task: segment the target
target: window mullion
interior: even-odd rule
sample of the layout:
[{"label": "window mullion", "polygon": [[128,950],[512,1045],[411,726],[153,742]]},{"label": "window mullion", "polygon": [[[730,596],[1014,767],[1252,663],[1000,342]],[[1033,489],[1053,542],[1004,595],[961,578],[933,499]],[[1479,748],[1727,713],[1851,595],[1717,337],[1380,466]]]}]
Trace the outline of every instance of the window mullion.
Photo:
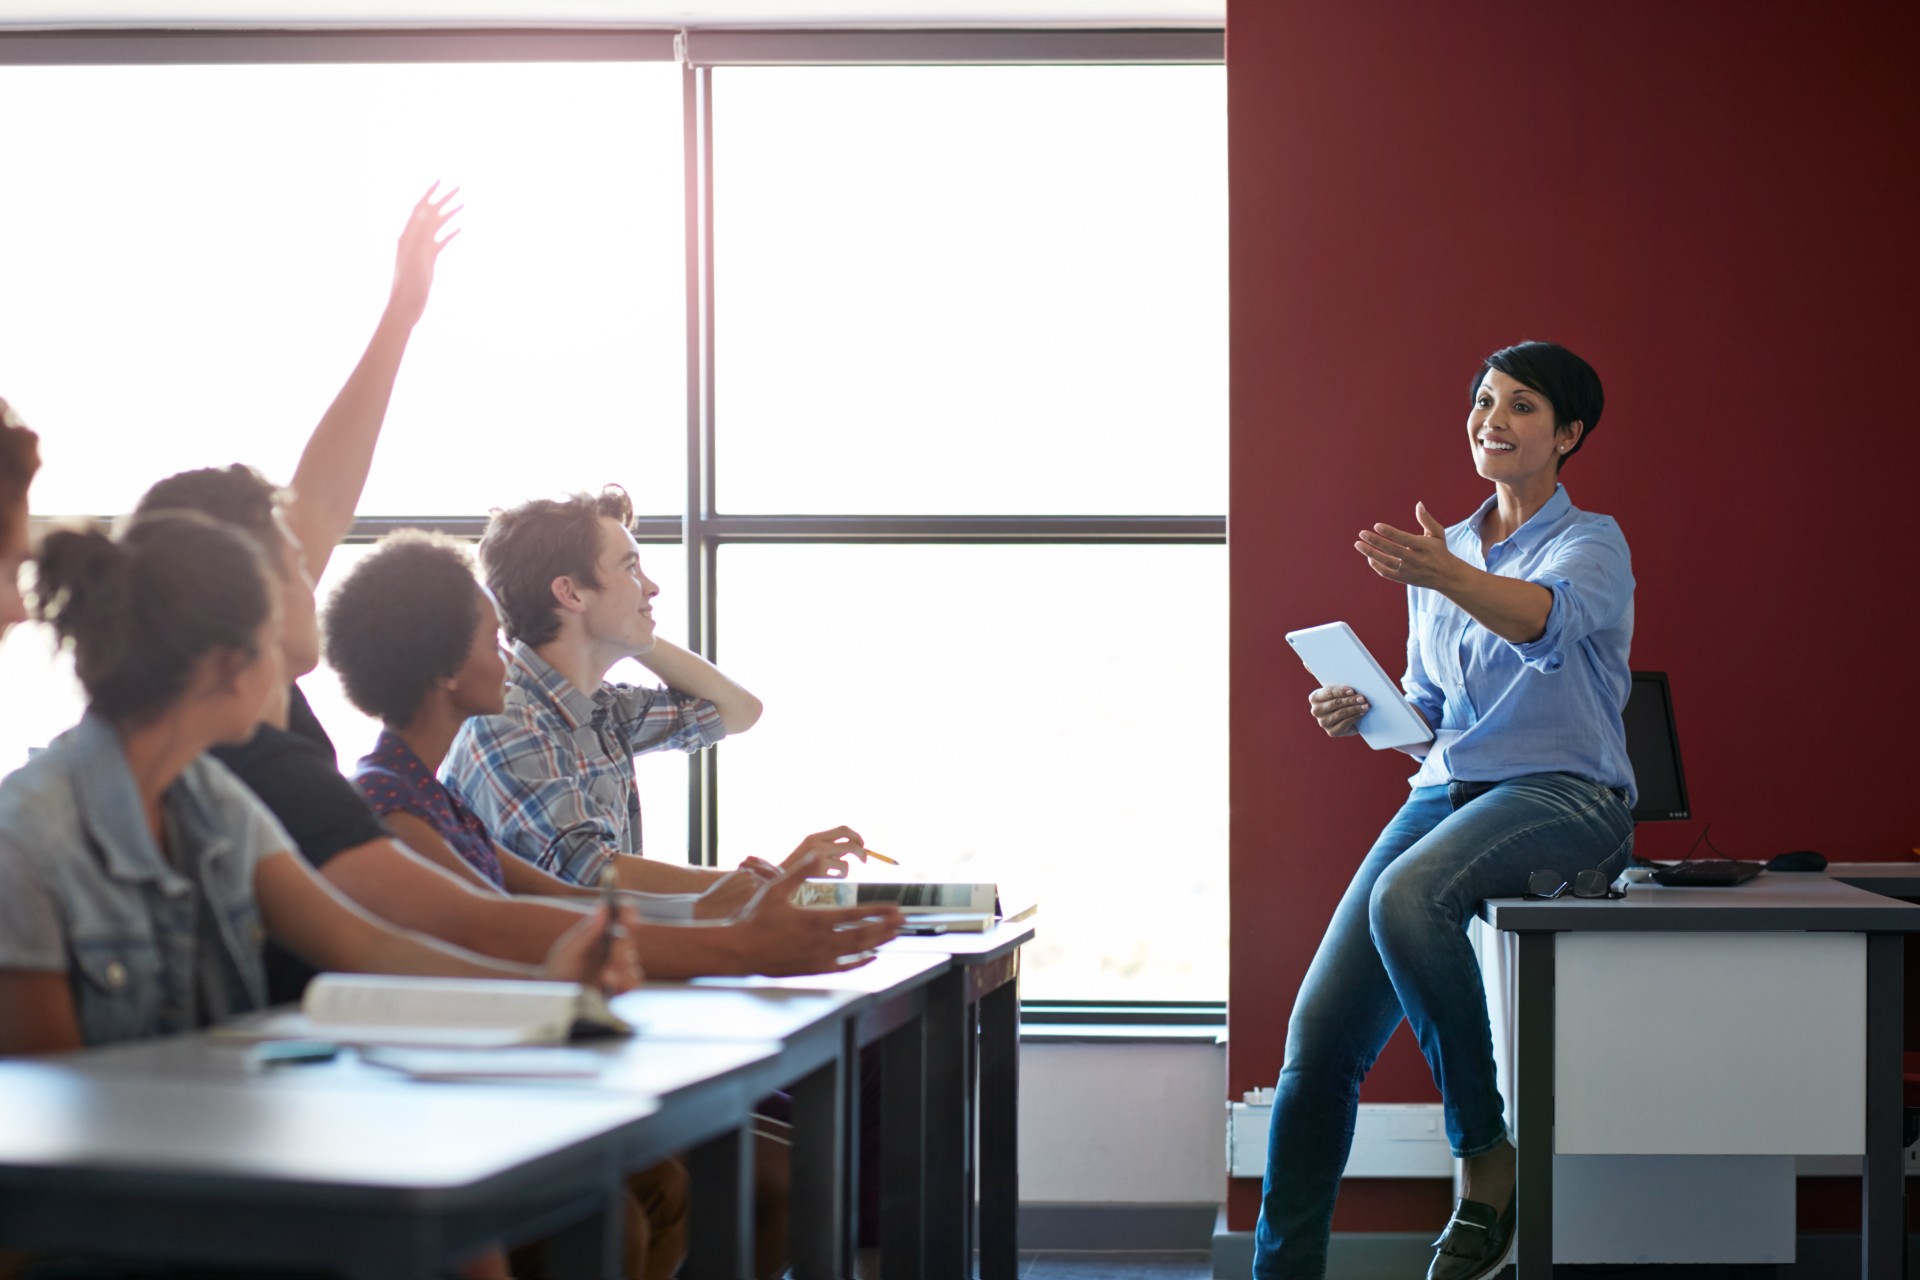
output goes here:
[{"label": "window mullion", "polygon": [[[686,262],[687,430],[683,536],[689,615],[689,647],[711,661],[716,660],[716,611],[715,550],[709,525],[714,511],[713,442],[713,299],[711,141],[711,70],[683,65],[683,122]],[[688,861],[695,865],[716,865],[718,833],[717,756],[713,750],[693,753],[689,768]]]}]

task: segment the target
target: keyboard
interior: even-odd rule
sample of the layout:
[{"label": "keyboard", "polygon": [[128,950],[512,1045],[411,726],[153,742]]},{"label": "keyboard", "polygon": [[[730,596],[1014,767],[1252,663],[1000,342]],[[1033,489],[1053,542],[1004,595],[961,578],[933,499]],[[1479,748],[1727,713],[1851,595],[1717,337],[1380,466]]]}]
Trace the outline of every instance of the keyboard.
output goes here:
[{"label": "keyboard", "polygon": [[1657,883],[1667,886],[1725,887],[1740,884],[1760,874],[1766,868],[1758,862],[1724,859],[1706,859],[1683,862],[1655,870],[1651,877]]}]

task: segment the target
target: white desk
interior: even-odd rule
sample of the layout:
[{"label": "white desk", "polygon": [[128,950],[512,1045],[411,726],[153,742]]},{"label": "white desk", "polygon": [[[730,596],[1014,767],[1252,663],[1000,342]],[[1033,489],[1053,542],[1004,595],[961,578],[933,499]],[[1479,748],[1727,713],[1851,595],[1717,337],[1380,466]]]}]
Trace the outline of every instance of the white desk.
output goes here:
[{"label": "white desk", "polygon": [[[1790,1157],[1821,1152],[1863,1156],[1865,1177],[1862,1274],[1872,1280],[1898,1273],[1904,1229],[1901,1136],[1905,934],[1920,931],[1920,909],[1821,875],[1770,873],[1736,887],[1679,889],[1636,884],[1625,900],[1488,901],[1480,918],[1498,934],[1499,963],[1488,964],[1491,1011],[1511,1020],[1514,1051],[1510,1097],[1519,1138],[1518,1280],[1548,1280],[1555,1257],[1555,1157]],[[1631,1173],[1649,1187],[1645,1165]]]}]

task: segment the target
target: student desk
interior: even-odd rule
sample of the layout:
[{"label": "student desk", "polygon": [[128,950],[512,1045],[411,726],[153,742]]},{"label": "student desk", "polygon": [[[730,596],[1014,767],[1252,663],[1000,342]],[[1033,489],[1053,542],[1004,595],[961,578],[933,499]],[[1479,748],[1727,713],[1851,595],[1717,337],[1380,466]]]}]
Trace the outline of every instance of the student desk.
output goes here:
[{"label": "student desk", "polygon": [[899,938],[886,948],[945,955],[954,966],[931,988],[926,1045],[928,1138],[925,1151],[928,1273],[935,1280],[961,1280],[972,1275],[972,1207],[977,1186],[979,1205],[979,1273],[983,1280],[1014,1280],[1018,1273],[1018,1167],[1019,949],[1035,935],[1031,920],[1000,924],[987,932]]},{"label": "student desk", "polygon": [[753,1104],[778,1089],[790,1090],[793,1105],[791,1239],[794,1274],[802,1280],[848,1275],[852,1261],[846,1251],[846,1204],[849,1065],[847,1030],[866,1000],[858,991],[712,988],[661,982],[616,997],[611,1007],[639,1029],[633,1040],[606,1042],[610,1065],[598,1088],[641,1082],[628,1074],[633,1065],[708,1043],[775,1041],[781,1050],[760,1075],[729,1125],[698,1134],[699,1145],[688,1144],[694,1190],[687,1277],[729,1277],[752,1274],[752,1214],[741,1209],[751,1203],[750,1111]]},{"label": "student desk", "polygon": [[[880,1125],[880,1208],[879,1235],[882,1269],[886,1276],[912,1278],[925,1275],[925,1204],[927,1109],[927,1029],[931,987],[954,968],[945,952],[922,953],[888,946],[866,965],[837,973],[775,978],[710,977],[693,980],[699,989],[739,989],[759,993],[833,992],[853,997],[844,1024],[847,1069],[842,1096],[845,1135],[858,1135],[861,1125],[861,1073],[855,1066],[864,1050],[878,1044],[882,1086]],[[847,1211],[838,1218],[844,1225],[840,1246],[844,1257],[853,1257],[859,1236],[859,1159],[849,1151],[839,1191]]]},{"label": "student desk", "polygon": [[565,1095],[486,1086],[433,1088],[390,1078],[327,1084],[295,1067],[255,1076],[234,1069],[205,1078],[100,1067],[84,1054],[0,1065],[0,1243],[9,1248],[243,1266],[323,1266],[359,1280],[420,1280],[462,1254],[501,1238],[514,1241],[557,1230],[554,1258],[558,1274],[614,1276],[618,1270],[619,1218],[613,1211],[615,1176],[657,1104],[643,1095]]},{"label": "student desk", "polygon": [[[1845,1154],[1865,1156],[1862,1274],[1872,1280],[1899,1273],[1904,1228],[1901,1138],[1904,942],[1920,928],[1920,909],[1820,874],[1766,873],[1746,884],[1722,889],[1634,885],[1625,900],[1488,900],[1480,918],[1510,944],[1514,1049],[1513,1110],[1519,1141],[1518,1280],[1548,1280],[1554,1260],[1554,1155],[1656,1156]],[[1687,1188],[1711,1197],[1713,1187]]]}]

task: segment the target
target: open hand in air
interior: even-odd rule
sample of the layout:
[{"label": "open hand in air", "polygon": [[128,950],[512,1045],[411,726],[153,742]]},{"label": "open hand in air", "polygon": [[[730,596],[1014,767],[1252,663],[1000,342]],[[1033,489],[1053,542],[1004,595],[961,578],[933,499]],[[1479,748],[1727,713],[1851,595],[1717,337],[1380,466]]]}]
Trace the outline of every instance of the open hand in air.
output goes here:
[{"label": "open hand in air", "polygon": [[388,316],[410,327],[417,322],[424,311],[432,283],[435,264],[440,253],[460,232],[458,228],[441,235],[448,223],[464,206],[451,204],[460,191],[456,186],[441,195],[437,180],[413,207],[399,241],[394,279],[388,306]]},{"label": "open hand in air", "polygon": [[1423,532],[1413,533],[1382,523],[1360,533],[1354,547],[1367,558],[1370,567],[1380,576],[1393,582],[1447,591],[1469,567],[1447,548],[1444,526],[1428,512],[1423,503],[1416,503],[1415,514]]}]

